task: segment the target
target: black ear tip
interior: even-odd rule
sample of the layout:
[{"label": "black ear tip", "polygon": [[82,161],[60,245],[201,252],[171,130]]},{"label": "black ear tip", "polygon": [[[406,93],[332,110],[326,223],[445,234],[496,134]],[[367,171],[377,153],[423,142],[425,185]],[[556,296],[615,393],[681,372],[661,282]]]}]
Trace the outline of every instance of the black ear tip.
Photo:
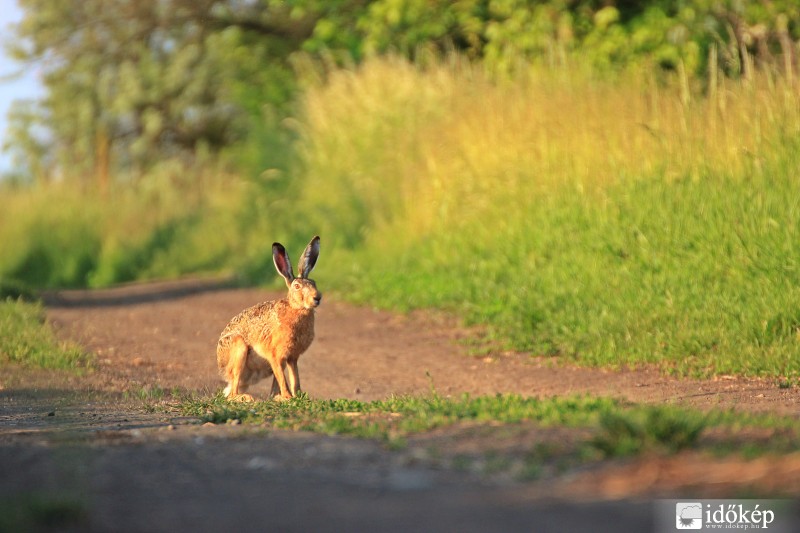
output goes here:
[{"label": "black ear tip", "polygon": [[282,244],[278,242],[274,242],[272,246],[274,250],[275,249],[281,250],[285,249]]}]

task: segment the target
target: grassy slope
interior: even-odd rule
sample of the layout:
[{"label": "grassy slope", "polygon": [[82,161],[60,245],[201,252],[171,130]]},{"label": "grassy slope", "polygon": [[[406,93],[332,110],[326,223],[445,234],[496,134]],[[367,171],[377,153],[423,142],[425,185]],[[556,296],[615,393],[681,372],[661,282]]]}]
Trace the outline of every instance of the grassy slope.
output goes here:
[{"label": "grassy slope", "polygon": [[512,348],[567,357],[584,365],[655,364],[684,375],[737,374],[797,377],[800,373],[800,196],[796,195],[798,95],[770,83],[716,88],[714,98],[683,102],[678,93],[641,80],[613,83],[551,74],[509,84],[490,84],[474,67],[447,65],[423,72],[405,64],[382,61],[334,75],[326,86],[307,94],[303,154],[306,166],[300,193],[304,204],[315,207],[302,222],[321,229],[330,250],[322,278],[352,299],[395,308],[442,307],[462,315],[468,322],[488,324],[493,337]]}]

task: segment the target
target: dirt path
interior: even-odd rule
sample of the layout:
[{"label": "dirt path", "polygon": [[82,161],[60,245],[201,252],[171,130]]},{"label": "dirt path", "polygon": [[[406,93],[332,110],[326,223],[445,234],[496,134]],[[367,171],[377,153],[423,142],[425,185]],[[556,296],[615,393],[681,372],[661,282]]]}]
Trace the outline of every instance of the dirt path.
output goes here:
[{"label": "dirt path", "polygon": [[[706,381],[672,379],[652,370],[616,371],[577,368],[519,354],[498,354],[479,358],[470,356],[463,343],[456,342],[470,334],[447,321],[424,314],[404,316],[357,307],[327,298],[317,313],[317,335],[314,344],[299,362],[304,389],[314,398],[382,399],[394,394],[428,394],[432,385],[441,395],[515,393],[530,396],[581,394],[608,395],[637,402],[666,403],[791,414],[800,414],[800,390],[780,388],[775,382],[728,378]],[[93,386],[103,390],[158,387],[169,390],[176,387],[207,393],[222,387],[215,365],[216,338],[231,316],[247,306],[282,295],[255,289],[225,289],[212,283],[181,282],[131,286],[99,292],[67,291],[47,296],[48,316],[62,336],[76,340],[97,356],[101,369]],[[266,395],[269,382],[255,387],[255,394]]]},{"label": "dirt path", "polygon": [[[255,289],[230,289],[211,280],[127,286],[103,291],[68,291],[47,295],[48,317],[63,338],[74,340],[96,355],[97,370],[81,375],[4,368],[0,383],[0,530],[83,531],[579,531],[652,531],[656,497],[727,497],[752,488],[775,494],[800,494],[800,454],[749,461],[711,458],[692,452],[671,457],[645,457],[523,484],[504,474],[490,474],[492,456],[525,466],[536,443],[563,441],[561,433],[527,424],[502,429],[468,425],[410,438],[408,448],[393,452],[372,441],[238,426],[200,426],[197,421],[145,410],[136,398],[178,388],[210,395],[222,387],[213,357],[217,336],[231,316],[247,306],[279,295]],[[723,379],[708,382],[670,379],[654,371],[608,371],[566,367],[515,353],[476,358],[459,342],[470,334],[446,319],[424,314],[400,316],[345,304],[328,295],[317,313],[317,340],[299,362],[304,389],[314,398],[382,399],[392,394],[428,394],[432,386],[442,395],[513,393],[539,397],[580,393],[609,395],[634,401],[798,414],[800,393],[766,381]],[[265,397],[269,383],[262,383],[250,392]]]}]

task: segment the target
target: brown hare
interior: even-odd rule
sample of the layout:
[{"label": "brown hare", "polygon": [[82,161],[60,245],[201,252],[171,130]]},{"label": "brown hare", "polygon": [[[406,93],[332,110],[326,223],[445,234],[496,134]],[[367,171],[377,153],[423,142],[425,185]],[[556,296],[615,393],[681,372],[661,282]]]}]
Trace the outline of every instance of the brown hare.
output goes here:
[{"label": "brown hare", "polygon": [[295,279],[290,260],[285,248],[279,243],[273,243],[273,261],[278,272],[286,281],[288,293],[285,298],[261,303],[246,309],[232,319],[222,332],[217,347],[217,360],[220,373],[227,384],[224,393],[228,399],[254,401],[253,397],[246,393],[249,386],[272,375],[273,379],[271,395],[280,400],[291,398],[300,390],[298,367],[298,357],[306,351],[313,341],[315,309],[319,306],[322,296],[313,280],[308,278],[316,263],[320,249],[320,238],[316,235],[306,247],[298,264],[299,274]]}]

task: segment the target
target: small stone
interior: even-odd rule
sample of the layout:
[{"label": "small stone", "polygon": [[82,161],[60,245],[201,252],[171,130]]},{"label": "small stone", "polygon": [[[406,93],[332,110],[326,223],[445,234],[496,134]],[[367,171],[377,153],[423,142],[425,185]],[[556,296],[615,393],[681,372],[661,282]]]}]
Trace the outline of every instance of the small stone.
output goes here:
[{"label": "small stone", "polygon": [[265,457],[254,457],[246,463],[246,468],[253,470],[265,470],[267,471],[274,470],[278,467],[278,463],[272,459]]},{"label": "small stone", "polygon": [[388,474],[387,484],[390,488],[399,491],[410,491],[423,490],[432,486],[433,482],[430,475],[426,472],[421,470],[394,470]]}]

